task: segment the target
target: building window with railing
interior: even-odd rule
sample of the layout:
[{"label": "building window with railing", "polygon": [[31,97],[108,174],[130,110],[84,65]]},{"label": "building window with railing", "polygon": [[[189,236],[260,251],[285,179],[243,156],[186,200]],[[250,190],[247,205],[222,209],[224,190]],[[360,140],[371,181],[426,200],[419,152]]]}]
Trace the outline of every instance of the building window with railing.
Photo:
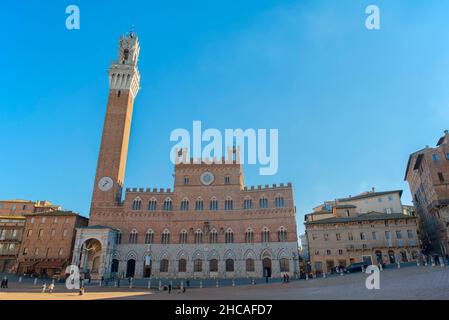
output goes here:
[{"label": "building window with railing", "polygon": [[209,271],[212,272],[218,272],[218,260],[216,259],[211,259],[209,262]]},{"label": "building window with railing", "polygon": [[255,263],[254,259],[249,258],[245,260],[246,268],[246,272],[254,272],[255,270]]},{"label": "building window with railing", "polygon": [[281,258],[279,261],[280,267],[280,272],[289,272],[289,260],[285,258]]},{"label": "building window with railing", "polygon": [[234,260],[232,259],[226,259],[225,264],[225,271],[228,272],[234,272]]},{"label": "building window with railing", "polygon": [[186,272],[187,266],[187,260],[185,259],[180,259],[178,262],[178,272],[182,273]]},{"label": "building window with railing", "polygon": [[195,259],[194,262],[194,272],[202,272],[202,260],[200,259]]},{"label": "building window with railing", "polygon": [[162,259],[160,262],[160,272],[162,273],[166,273],[168,272],[169,264],[169,260],[167,259]]}]

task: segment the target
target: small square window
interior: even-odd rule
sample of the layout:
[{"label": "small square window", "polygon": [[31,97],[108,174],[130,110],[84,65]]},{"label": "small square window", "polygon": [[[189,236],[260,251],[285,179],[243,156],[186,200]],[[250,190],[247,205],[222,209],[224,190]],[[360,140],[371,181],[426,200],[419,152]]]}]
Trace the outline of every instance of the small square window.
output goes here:
[{"label": "small square window", "polygon": [[439,154],[432,154],[432,159],[434,162],[438,162],[440,159],[440,158]]}]

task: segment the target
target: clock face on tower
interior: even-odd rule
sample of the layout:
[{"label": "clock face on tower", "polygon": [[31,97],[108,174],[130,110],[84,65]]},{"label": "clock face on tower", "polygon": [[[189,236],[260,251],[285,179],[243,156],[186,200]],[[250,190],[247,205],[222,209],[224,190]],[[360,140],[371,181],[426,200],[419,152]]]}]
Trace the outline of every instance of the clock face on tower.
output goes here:
[{"label": "clock face on tower", "polygon": [[113,186],[114,185],[113,180],[109,177],[104,177],[99,180],[98,187],[100,190],[105,192],[110,190]]},{"label": "clock face on tower", "polygon": [[212,184],[214,180],[214,175],[210,172],[205,172],[200,176],[200,180],[202,184],[207,186]]}]

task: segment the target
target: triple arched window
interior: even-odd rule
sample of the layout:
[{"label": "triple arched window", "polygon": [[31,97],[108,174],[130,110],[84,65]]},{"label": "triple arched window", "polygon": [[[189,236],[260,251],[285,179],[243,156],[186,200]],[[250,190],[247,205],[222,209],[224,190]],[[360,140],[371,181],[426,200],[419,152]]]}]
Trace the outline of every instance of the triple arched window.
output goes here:
[{"label": "triple arched window", "polygon": [[218,209],[218,201],[214,196],[212,199],[211,197],[210,204],[210,210],[213,211],[217,211]]},{"label": "triple arched window", "polygon": [[180,238],[179,240],[180,244],[186,244],[188,239],[188,234],[186,230],[182,230],[180,234]]},{"label": "triple arched window", "polygon": [[161,239],[161,244],[170,244],[170,233],[168,229],[165,229],[162,234]]},{"label": "triple arched window", "polygon": [[171,199],[169,198],[167,198],[164,202],[164,203],[163,207],[164,211],[172,211],[173,209],[173,204]]},{"label": "triple arched window", "polygon": [[145,239],[145,244],[153,244],[154,242],[154,234],[153,230],[149,229],[146,234]]},{"label": "triple arched window", "polygon": [[202,244],[203,242],[203,234],[201,230],[197,230],[195,233],[195,244]]},{"label": "triple arched window", "polygon": [[138,233],[136,229],[133,229],[130,234],[129,237],[129,243],[132,244],[136,244],[138,239]]},{"label": "triple arched window", "polygon": [[234,241],[234,235],[232,230],[230,229],[228,229],[225,234],[225,243],[233,243]]},{"label": "triple arched window", "polygon": [[203,211],[204,207],[204,203],[202,199],[200,198],[198,198],[195,203],[195,210],[198,211]]},{"label": "triple arched window", "polygon": [[209,243],[213,244],[217,243],[217,231],[214,229],[212,229],[209,234]]},{"label": "triple arched window", "polygon": [[156,211],[157,209],[157,203],[156,198],[155,200],[154,198],[150,200],[148,204],[148,210],[151,211]]},{"label": "triple arched window", "polygon": [[132,209],[133,211],[137,211],[141,210],[142,201],[141,200],[138,196],[136,199],[135,198],[132,204]]},{"label": "triple arched window", "polygon": [[283,208],[284,206],[284,199],[283,197],[279,195],[279,197],[278,195],[275,199],[275,207],[278,208]]},{"label": "triple arched window", "polygon": [[269,243],[270,241],[270,232],[268,228],[266,227],[264,227],[261,233],[261,242],[264,243]]},{"label": "triple arched window", "polygon": [[268,208],[268,199],[265,197],[263,197],[259,199],[259,206],[261,209],[265,209]]},{"label": "triple arched window", "polygon": [[287,232],[285,228],[283,227],[281,227],[278,231],[278,241],[281,242],[286,242],[287,240]]},{"label": "triple arched window", "polygon": [[180,206],[180,210],[183,211],[188,211],[189,209],[189,200],[187,199],[183,199]]},{"label": "triple arched window", "polygon": [[245,234],[245,243],[250,244],[254,243],[254,235],[252,229],[248,228]]},{"label": "triple arched window", "polygon": [[252,199],[248,197],[244,199],[244,209],[249,210],[247,209],[252,209]]},{"label": "triple arched window", "polygon": [[225,201],[225,210],[233,210],[233,202],[232,198],[228,197]]}]

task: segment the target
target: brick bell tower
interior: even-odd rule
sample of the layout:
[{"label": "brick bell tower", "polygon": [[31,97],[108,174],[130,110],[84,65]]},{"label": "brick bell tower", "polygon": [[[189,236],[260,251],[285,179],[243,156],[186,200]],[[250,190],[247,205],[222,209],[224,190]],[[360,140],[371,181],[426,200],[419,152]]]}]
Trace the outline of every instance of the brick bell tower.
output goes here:
[{"label": "brick bell tower", "polygon": [[119,41],[118,60],[111,63],[109,73],[109,94],[96,173],[90,213],[91,219],[96,220],[95,213],[104,208],[118,207],[121,203],[123,185],[124,181],[127,156],[134,101],[139,89],[140,79],[140,75],[137,66],[140,48],[137,36],[132,31],[125,36],[121,36]]}]

